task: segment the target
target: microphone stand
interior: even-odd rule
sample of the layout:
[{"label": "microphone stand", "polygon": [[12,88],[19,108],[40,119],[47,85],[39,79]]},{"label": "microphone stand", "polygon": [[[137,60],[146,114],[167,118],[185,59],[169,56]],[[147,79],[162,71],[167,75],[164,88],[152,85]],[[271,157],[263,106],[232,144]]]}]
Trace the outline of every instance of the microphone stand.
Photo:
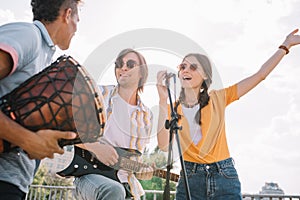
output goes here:
[{"label": "microphone stand", "polygon": [[[191,200],[190,192],[186,173],[186,169],[184,163],[181,150],[180,141],[178,134],[178,129],[182,129],[183,128],[178,126],[178,115],[174,109],[171,96],[170,87],[169,77],[167,76],[165,81],[168,93],[169,101],[170,99],[171,116],[171,120],[166,120],[165,124],[165,128],[170,130],[169,131],[170,135],[169,139],[168,154],[167,166],[166,179],[166,183],[163,195],[163,200],[170,200],[170,187],[169,183],[170,179],[170,171],[172,167],[171,159],[172,149],[172,143],[174,132],[175,132],[176,139],[178,147],[179,154],[181,165],[183,177],[186,193],[187,200]],[[175,78],[176,80],[175,74],[174,76],[170,76],[174,78],[174,86],[175,84]]]}]

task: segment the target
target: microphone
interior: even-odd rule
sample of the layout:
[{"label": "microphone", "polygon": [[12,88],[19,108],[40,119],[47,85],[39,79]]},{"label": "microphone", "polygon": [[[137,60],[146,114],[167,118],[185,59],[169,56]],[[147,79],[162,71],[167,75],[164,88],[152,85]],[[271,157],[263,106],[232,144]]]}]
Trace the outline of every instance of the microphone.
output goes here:
[{"label": "microphone", "polygon": [[171,72],[170,73],[166,73],[165,79],[169,79],[173,77],[176,77],[176,74]]},{"label": "microphone", "polygon": [[176,74],[171,72],[169,73],[166,72],[165,79],[165,84],[168,88],[169,86],[169,81],[172,77],[174,80],[174,84],[176,81]]}]

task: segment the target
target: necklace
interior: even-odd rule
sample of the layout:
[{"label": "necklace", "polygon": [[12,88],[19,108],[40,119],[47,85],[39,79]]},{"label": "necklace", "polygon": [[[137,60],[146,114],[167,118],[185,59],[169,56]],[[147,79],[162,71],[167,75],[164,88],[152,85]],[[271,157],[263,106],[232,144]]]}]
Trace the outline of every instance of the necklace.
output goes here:
[{"label": "necklace", "polygon": [[183,101],[180,101],[181,104],[188,108],[192,108],[197,105],[200,103],[198,102],[192,104],[188,104]]}]

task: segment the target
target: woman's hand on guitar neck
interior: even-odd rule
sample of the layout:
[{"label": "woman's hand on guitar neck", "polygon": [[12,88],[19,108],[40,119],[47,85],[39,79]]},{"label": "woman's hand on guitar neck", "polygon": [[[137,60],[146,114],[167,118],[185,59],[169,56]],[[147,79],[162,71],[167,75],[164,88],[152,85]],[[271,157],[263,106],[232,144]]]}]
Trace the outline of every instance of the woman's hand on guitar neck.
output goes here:
[{"label": "woman's hand on guitar neck", "polygon": [[76,145],[87,150],[91,152],[99,161],[108,166],[112,166],[118,163],[119,156],[114,147],[110,145],[106,144],[102,144],[98,142],[94,142],[96,143],[87,143]]}]

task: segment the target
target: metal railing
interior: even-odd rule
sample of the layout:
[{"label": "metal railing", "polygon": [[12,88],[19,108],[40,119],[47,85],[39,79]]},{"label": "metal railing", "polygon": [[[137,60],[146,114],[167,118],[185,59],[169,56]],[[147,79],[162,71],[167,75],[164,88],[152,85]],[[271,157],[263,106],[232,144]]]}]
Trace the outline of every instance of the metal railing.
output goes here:
[{"label": "metal railing", "polygon": [[286,195],[270,194],[243,194],[243,199],[246,200],[300,200],[300,195]]},{"label": "metal railing", "polygon": [[31,185],[29,192],[26,197],[25,200],[77,200],[77,198],[75,194],[75,187],[73,186],[57,186],[39,185]]},{"label": "metal railing", "polygon": [[[75,187],[73,186],[58,186],[36,185],[31,185],[30,190],[26,197],[26,200],[78,200],[75,193]],[[278,195],[274,194],[270,195],[260,194],[243,194],[243,200],[300,200],[300,195]],[[155,200],[160,199],[163,193],[163,191],[153,190],[145,190],[146,194],[145,196],[142,197],[142,200],[150,200],[150,198],[146,199],[146,195],[149,194],[147,195],[152,194],[153,198],[151,197],[151,200]],[[170,192],[171,196],[171,199],[174,199],[175,194],[175,190]]]}]

